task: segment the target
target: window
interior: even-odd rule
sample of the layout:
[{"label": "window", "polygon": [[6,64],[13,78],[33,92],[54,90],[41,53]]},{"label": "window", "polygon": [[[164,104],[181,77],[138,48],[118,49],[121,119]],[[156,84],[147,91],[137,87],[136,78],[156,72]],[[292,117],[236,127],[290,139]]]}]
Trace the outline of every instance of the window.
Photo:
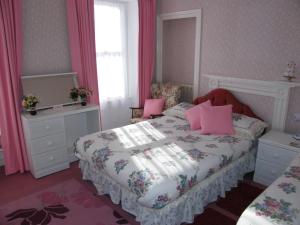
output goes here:
[{"label": "window", "polygon": [[95,27],[96,43],[97,65],[98,77],[100,100],[108,100],[116,98],[122,98],[126,97],[128,92],[127,75],[127,55],[126,48],[127,38],[125,26],[126,26],[125,8],[124,4],[101,1],[96,1],[95,8]]},{"label": "window", "polygon": [[131,113],[129,109],[130,106],[136,106],[138,101],[138,13],[138,7],[137,0],[105,0],[95,0],[95,29],[96,43],[97,65],[98,82],[102,123],[103,129],[110,129],[128,124]]}]

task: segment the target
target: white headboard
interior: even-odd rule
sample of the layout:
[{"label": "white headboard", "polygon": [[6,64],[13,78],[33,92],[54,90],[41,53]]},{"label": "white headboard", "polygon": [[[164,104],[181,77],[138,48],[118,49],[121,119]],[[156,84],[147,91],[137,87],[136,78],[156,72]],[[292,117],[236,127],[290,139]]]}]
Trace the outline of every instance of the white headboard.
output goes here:
[{"label": "white headboard", "polygon": [[203,77],[208,78],[209,86],[209,90],[219,88],[223,88],[232,91],[270,97],[274,98],[274,105],[272,121],[272,129],[279,130],[281,131],[285,129],[285,125],[288,111],[288,107],[290,94],[290,89],[296,87],[300,87],[300,83],[293,82],[275,81],[266,81],[258,80],[244,79],[211,75],[202,75]]}]

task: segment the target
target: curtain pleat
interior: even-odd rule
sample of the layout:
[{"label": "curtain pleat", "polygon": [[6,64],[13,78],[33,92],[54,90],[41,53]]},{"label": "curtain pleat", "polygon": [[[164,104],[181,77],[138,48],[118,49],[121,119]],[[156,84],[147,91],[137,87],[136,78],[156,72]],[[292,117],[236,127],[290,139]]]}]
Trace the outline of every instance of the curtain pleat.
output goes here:
[{"label": "curtain pleat", "polygon": [[23,172],[29,169],[29,168],[21,119],[21,66],[22,39],[21,16],[22,0],[1,0],[0,3],[0,116],[2,148],[4,153],[5,170],[7,175],[17,172]]},{"label": "curtain pleat", "polygon": [[67,13],[69,36],[69,41],[72,67],[73,71],[78,73],[79,82],[81,86],[88,88],[92,90],[92,94],[90,98],[91,103],[99,104],[98,84],[97,79],[96,54],[95,41],[94,18],[94,0],[67,0]]},{"label": "curtain pleat", "polygon": [[155,39],[156,31],[156,0],[139,0],[139,50],[139,105],[143,106],[146,99],[150,97],[151,84],[153,76],[155,63],[155,43],[156,37]]}]

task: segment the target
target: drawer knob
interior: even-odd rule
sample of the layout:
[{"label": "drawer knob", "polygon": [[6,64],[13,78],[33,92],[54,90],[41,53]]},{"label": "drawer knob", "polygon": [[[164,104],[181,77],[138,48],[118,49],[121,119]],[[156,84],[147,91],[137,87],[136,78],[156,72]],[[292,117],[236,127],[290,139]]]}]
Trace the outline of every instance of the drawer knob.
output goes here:
[{"label": "drawer knob", "polygon": [[52,141],[48,141],[47,145],[48,143],[48,147],[49,146],[53,145],[53,142]]},{"label": "drawer knob", "polygon": [[48,130],[50,129],[50,126],[48,125],[46,125],[45,129]]},{"label": "drawer knob", "polygon": [[52,155],[50,158],[51,161],[55,159],[54,158]]}]

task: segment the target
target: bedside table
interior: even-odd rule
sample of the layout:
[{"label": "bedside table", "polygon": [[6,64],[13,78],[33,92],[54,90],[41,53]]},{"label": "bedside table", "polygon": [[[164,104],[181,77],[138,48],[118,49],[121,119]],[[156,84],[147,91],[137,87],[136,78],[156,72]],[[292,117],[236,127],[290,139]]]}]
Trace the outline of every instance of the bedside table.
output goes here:
[{"label": "bedside table", "polygon": [[291,146],[290,145],[291,142],[296,142],[296,140],[289,134],[277,131],[271,131],[259,138],[258,150],[257,154],[255,172],[254,177],[254,181],[262,184],[268,186],[280,176],[284,171],[290,163],[300,152],[300,148]]}]

